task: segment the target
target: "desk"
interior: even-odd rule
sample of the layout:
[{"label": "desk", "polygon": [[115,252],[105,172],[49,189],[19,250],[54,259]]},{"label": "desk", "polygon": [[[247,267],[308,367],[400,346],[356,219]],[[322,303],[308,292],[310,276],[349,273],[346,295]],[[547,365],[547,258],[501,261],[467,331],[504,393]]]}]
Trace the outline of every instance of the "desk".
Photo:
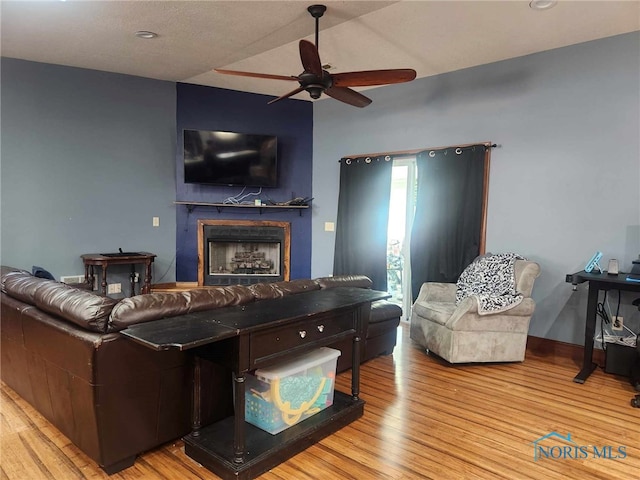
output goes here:
[{"label": "desk", "polygon": [[145,270],[144,281],[141,289],[141,293],[150,293],[151,285],[151,265],[157,255],[147,252],[125,252],[119,253],[83,254],[81,257],[84,263],[85,269],[85,278],[87,283],[93,286],[95,277],[94,266],[100,266],[102,270],[101,293],[107,295],[107,270],[110,265],[131,264],[130,285],[130,296],[134,296],[136,279],[135,264],[142,264],[146,266]]},{"label": "desk", "polygon": [[574,286],[585,282],[589,282],[587,309],[585,327],[585,336],[583,365],[581,370],[574,378],[574,382],[579,383],[584,383],[597,366],[593,361],[593,348],[596,325],[597,307],[599,291],[619,290],[640,292],[640,283],[626,280],[627,273],[620,273],[616,275],[610,275],[606,273],[588,273],[584,271],[566,275],[566,282],[574,284]]},{"label": "desk", "polygon": [[[173,348],[192,351],[194,362],[192,432],[184,438],[186,454],[224,479],[252,479],[362,416],[365,402],[359,398],[359,378],[360,344],[372,301],[388,298],[389,293],[353,287],[339,287],[290,295],[276,299],[264,300],[238,306],[194,313],[135,325],[123,330],[122,334],[152,349],[163,350]],[[323,346],[327,346],[348,338],[353,340],[351,395],[335,391],[333,405],[297,424],[275,435],[271,434],[245,422],[245,374],[251,370],[268,366]],[[203,358],[228,366],[233,370],[234,396],[234,415],[206,427],[201,426],[200,394],[202,383],[200,362]]]}]

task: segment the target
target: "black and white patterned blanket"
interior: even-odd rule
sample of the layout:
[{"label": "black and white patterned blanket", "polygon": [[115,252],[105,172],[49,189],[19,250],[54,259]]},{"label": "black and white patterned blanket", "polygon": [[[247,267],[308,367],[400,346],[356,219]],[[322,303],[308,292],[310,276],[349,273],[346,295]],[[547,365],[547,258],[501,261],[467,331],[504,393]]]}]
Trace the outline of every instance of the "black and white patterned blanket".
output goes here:
[{"label": "black and white patterned blanket", "polygon": [[478,300],[478,314],[484,315],[501,312],[517,306],[523,299],[523,295],[516,291],[514,266],[517,259],[526,260],[522,256],[512,253],[502,253],[504,254],[487,255],[476,260],[467,267],[460,276],[457,282],[456,303],[458,304],[465,298],[473,296]]}]

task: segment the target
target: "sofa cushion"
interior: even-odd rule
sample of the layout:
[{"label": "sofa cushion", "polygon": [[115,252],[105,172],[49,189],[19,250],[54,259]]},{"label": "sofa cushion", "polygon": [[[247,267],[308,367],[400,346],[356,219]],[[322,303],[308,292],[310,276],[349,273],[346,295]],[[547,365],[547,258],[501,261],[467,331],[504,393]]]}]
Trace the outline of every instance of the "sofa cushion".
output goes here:
[{"label": "sofa cushion", "polygon": [[108,323],[108,331],[119,331],[131,325],[190,313],[252,302],[254,297],[248,288],[238,285],[215,287],[191,290],[183,292],[162,292],[140,295],[123,299],[113,308]]},{"label": "sofa cushion", "polygon": [[3,292],[5,291],[4,289],[5,279],[18,274],[24,275],[31,276],[31,274],[24,270],[13,267],[2,265],[0,268],[0,287]]},{"label": "sofa cushion", "polygon": [[57,316],[74,323],[90,331],[102,333],[106,331],[108,317],[112,309],[117,302],[115,300],[48,279],[36,277],[25,271],[11,271],[2,276],[3,283],[2,288],[3,292],[12,297],[25,303],[36,306],[47,313]]},{"label": "sofa cushion", "polygon": [[26,270],[6,265],[1,265],[0,268],[0,276],[5,277],[3,276],[9,273],[13,273],[17,272],[28,273]]},{"label": "sofa cushion", "polygon": [[324,277],[316,279],[316,281],[321,288],[347,287],[372,288],[372,282],[366,275],[340,275],[338,276]]},{"label": "sofa cushion", "polygon": [[301,293],[308,291],[319,290],[321,287],[317,281],[309,279],[297,279],[289,281],[283,281],[271,283],[262,283],[254,284],[248,287],[252,292],[257,300],[262,300],[276,298],[280,298],[289,295]]},{"label": "sofa cushion", "polygon": [[35,305],[35,291],[41,286],[48,283],[52,283],[52,281],[34,276],[27,272],[21,271],[13,271],[2,276],[2,291],[12,297],[31,305]]},{"label": "sofa cushion", "polygon": [[315,281],[310,279],[295,279],[295,280],[279,282],[273,284],[277,290],[282,292],[284,296],[294,294],[303,293],[307,291],[319,290],[321,288],[319,284]]},{"label": "sofa cushion", "polygon": [[182,292],[162,292],[140,295],[122,299],[113,309],[108,321],[108,327],[109,331],[118,331],[128,327],[128,326],[149,321],[188,313],[188,303],[187,299]]},{"label": "sofa cushion", "polygon": [[455,310],[456,308],[456,304],[447,302],[433,302],[435,301],[426,302],[418,301],[413,306],[413,311],[417,316],[425,318],[442,325],[445,325]]},{"label": "sofa cushion", "polygon": [[372,303],[369,324],[373,324],[386,321],[390,319],[396,319],[399,321],[402,314],[402,309],[400,306],[384,300],[380,300]]},{"label": "sofa cushion", "polygon": [[217,287],[223,289],[224,294],[230,298],[230,305],[240,305],[254,301],[254,297],[251,291],[246,287],[242,285],[230,285],[232,286]]},{"label": "sofa cushion", "polygon": [[370,318],[366,335],[367,339],[370,339],[382,335],[386,335],[391,330],[395,330],[400,323],[400,319],[402,315],[402,310],[400,306],[384,300],[372,302]]},{"label": "sofa cushion", "polygon": [[108,297],[96,294],[61,283],[47,280],[34,291],[35,305],[42,310],[70,321],[88,330],[101,333],[106,331],[108,317],[117,301]]},{"label": "sofa cushion", "polygon": [[284,296],[284,293],[280,290],[277,289],[273,283],[256,283],[258,284],[253,284],[248,287],[248,290],[250,290],[256,300],[264,300],[282,297]]},{"label": "sofa cushion", "polygon": [[253,301],[254,297],[248,288],[238,285],[233,286],[217,287],[195,289],[183,292],[188,301],[190,312],[195,312],[224,307],[248,303]]}]

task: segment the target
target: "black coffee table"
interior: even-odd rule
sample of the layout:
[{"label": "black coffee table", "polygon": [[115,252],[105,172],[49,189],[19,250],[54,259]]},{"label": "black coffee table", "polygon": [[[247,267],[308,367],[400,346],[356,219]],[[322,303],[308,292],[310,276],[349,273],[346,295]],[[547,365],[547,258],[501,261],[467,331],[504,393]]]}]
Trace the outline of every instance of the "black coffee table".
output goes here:
[{"label": "black coffee table", "polygon": [[[192,419],[192,432],[184,438],[186,454],[224,479],[252,479],[362,416],[365,402],[359,398],[359,374],[360,344],[372,301],[388,298],[389,293],[359,288],[341,287],[297,294],[277,299],[260,301],[240,306],[195,313],[132,326],[120,333],[150,348],[161,350],[174,348],[191,351],[194,355],[194,399]],[[333,405],[276,435],[271,434],[245,422],[245,374],[251,370],[268,366],[309,351],[338,342],[347,338],[353,338],[351,394],[335,391]],[[200,397],[201,383],[200,361],[202,357],[230,367],[233,371],[235,415],[208,426],[201,427]]]}]

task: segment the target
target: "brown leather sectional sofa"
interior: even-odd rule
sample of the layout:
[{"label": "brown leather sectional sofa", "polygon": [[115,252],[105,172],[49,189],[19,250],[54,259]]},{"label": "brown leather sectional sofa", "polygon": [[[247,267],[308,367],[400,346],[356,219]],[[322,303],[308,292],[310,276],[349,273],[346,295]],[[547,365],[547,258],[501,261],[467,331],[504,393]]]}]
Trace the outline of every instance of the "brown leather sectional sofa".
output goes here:
[{"label": "brown leather sectional sofa", "polygon": [[[34,277],[30,273],[10,267],[1,267],[0,374],[3,381],[32,405],[78,447],[110,474],[131,466],[138,454],[185,435],[190,429],[191,387],[191,365],[188,353],[177,351],[155,351],[129,340],[118,332],[130,325],[188,313],[226,307],[317,289],[341,286],[371,287],[371,281],[365,276],[347,276],[243,286],[214,287],[182,292],[155,293],[117,300],[50,280]],[[361,361],[393,352],[402,309],[382,300],[373,304]],[[203,423],[207,424],[232,414],[231,373],[213,363],[203,362],[204,374],[210,381],[203,393]],[[350,368],[351,344],[333,346],[342,350],[337,370]]]}]

